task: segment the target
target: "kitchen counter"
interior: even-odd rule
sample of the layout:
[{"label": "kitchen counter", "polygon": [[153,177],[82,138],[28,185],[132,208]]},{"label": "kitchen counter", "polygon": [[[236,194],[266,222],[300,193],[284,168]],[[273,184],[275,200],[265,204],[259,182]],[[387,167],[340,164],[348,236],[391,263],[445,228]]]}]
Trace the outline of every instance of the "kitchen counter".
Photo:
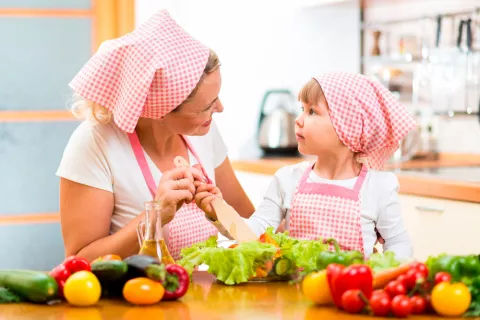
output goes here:
[{"label": "kitchen counter", "polygon": [[[415,160],[406,162],[399,164],[389,164],[385,168],[397,174],[400,184],[400,193],[421,196],[480,203],[480,155],[460,154],[441,154],[438,160]],[[238,171],[268,175],[272,175],[281,167],[312,159],[304,157],[287,157],[279,158],[265,158],[246,160],[232,161],[233,168]]]},{"label": "kitchen counter", "polygon": [[[204,272],[197,272],[194,276],[188,292],[180,301],[162,302],[154,306],[144,307],[131,306],[127,302],[119,300],[101,300],[96,306],[85,308],[72,307],[65,303],[50,306],[29,304],[15,304],[3,305],[0,309],[0,319],[10,320],[33,319],[40,320],[44,319],[53,320],[90,320],[109,319],[122,320],[153,319],[157,320],[166,319],[172,320],[179,319],[185,320],[194,319],[252,319],[335,319],[339,320],[350,319],[374,319],[370,317],[357,315],[350,315],[330,307],[314,307],[302,294],[298,286],[289,285],[283,282],[271,283],[256,283],[233,286],[228,286],[216,283],[215,278]],[[415,316],[417,320],[431,319],[431,316]]]}]

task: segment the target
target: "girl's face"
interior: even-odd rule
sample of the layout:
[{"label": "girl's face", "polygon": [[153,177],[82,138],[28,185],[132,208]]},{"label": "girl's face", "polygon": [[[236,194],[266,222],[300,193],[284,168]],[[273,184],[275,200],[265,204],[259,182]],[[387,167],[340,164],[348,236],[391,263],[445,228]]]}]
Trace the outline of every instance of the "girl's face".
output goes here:
[{"label": "girl's face", "polygon": [[203,80],[200,84],[196,93],[190,100],[181,105],[178,110],[171,112],[165,116],[165,126],[173,132],[180,134],[194,136],[201,136],[207,134],[210,128],[213,113],[219,112],[223,112],[223,106],[218,97],[221,85],[221,77],[219,68],[213,72],[204,76]]},{"label": "girl's face", "polygon": [[328,105],[323,93],[318,103],[319,104],[308,104],[302,103],[302,113],[296,118],[295,125],[296,136],[298,143],[298,149],[301,154],[306,155],[313,155],[318,156],[335,153],[344,149],[347,148],[340,140],[332,124],[330,117]]}]

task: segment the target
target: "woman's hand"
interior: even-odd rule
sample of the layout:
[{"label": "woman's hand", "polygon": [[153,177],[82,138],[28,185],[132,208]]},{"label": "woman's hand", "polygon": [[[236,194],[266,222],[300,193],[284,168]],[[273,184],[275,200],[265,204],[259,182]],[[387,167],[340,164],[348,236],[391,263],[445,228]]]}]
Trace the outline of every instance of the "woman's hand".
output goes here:
[{"label": "woman's hand", "polygon": [[194,180],[203,181],[205,179],[201,171],[192,167],[183,166],[164,172],[160,180],[155,198],[155,200],[159,202],[161,210],[162,226],[172,221],[177,211],[181,208],[184,203],[191,203],[194,199],[196,188],[194,184]]},{"label": "woman's hand", "polygon": [[196,203],[198,207],[202,209],[208,216],[214,220],[218,220],[214,209],[211,203],[216,197],[223,199],[223,196],[219,188],[214,185],[199,181],[194,182],[196,189],[196,193],[194,198]]}]

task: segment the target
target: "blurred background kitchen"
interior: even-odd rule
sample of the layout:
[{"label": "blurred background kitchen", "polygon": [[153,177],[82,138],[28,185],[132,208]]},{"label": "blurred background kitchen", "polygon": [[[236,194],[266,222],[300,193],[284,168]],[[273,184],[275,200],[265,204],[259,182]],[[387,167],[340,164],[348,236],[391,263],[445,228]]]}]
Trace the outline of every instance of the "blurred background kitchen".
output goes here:
[{"label": "blurred background kitchen", "polygon": [[480,223],[480,0],[215,0],[0,0],[0,148],[0,268],[30,268],[48,270],[62,260],[64,254],[58,214],[58,179],[55,175],[66,142],[78,123],[66,109],[71,93],[67,85],[70,80],[104,40],[124,35],[160,8],[167,8],[175,19],[192,34],[215,50],[221,59],[223,82],[220,95],[226,111],[215,118],[229,149],[229,154],[241,182],[255,205],[259,204],[273,174],[280,166],[304,160],[296,154],[296,142],[292,131],[294,118],[299,109],[295,94],[307,80],[317,74],[329,71],[361,72],[385,84],[417,119],[420,127],[402,142],[402,148],[392,158],[388,168],[397,172],[401,185],[400,200],[415,247],[415,257],[421,259],[445,251],[456,254],[480,252],[480,234],[477,230]]}]

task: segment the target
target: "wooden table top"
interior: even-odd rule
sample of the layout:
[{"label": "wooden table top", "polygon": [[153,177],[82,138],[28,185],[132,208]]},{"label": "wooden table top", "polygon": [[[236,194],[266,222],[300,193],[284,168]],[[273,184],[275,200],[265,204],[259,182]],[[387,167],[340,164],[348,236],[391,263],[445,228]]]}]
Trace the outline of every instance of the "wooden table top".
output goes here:
[{"label": "wooden table top", "polygon": [[[339,320],[352,319],[381,319],[377,318],[355,315],[350,315],[332,308],[315,306],[304,298],[299,287],[282,282],[266,283],[251,283],[235,286],[227,286],[216,282],[214,278],[205,272],[198,272],[193,275],[193,280],[186,295],[180,301],[161,302],[153,306],[143,307],[133,306],[122,300],[101,300],[97,305],[90,307],[73,307],[65,303],[54,305],[16,304],[1,305],[0,310],[0,320],[7,320],[33,319],[38,320],[98,320],[102,319],[129,320],[165,319],[172,320],[207,319],[211,320],[218,319],[302,319],[306,320],[315,319],[334,319]],[[416,316],[411,318],[421,320],[432,319],[432,316]]]}]

